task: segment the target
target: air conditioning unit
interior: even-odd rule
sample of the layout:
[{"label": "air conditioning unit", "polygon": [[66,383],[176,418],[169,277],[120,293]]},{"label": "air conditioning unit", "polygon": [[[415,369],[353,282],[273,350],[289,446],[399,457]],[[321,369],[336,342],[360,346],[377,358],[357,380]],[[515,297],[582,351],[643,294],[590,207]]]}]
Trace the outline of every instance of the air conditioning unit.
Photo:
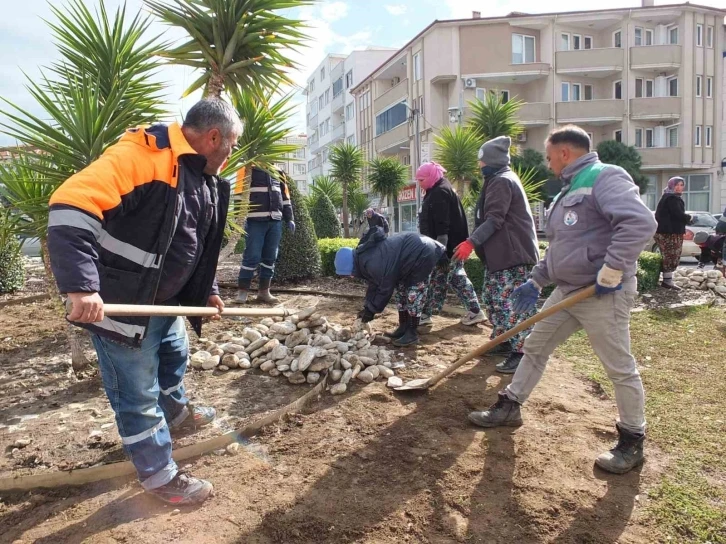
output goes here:
[{"label": "air conditioning unit", "polygon": [[517,135],[516,139],[517,143],[526,143],[527,141],[527,132],[525,131],[523,131]]},{"label": "air conditioning unit", "polygon": [[465,88],[469,89],[473,89],[476,88],[476,79],[474,78],[465,78],[464,83]]},{"label": "air conditioning unit", "polygon": [[391,81],[391,85],[392,87],[400,83],[400,77],[393,77]]}]

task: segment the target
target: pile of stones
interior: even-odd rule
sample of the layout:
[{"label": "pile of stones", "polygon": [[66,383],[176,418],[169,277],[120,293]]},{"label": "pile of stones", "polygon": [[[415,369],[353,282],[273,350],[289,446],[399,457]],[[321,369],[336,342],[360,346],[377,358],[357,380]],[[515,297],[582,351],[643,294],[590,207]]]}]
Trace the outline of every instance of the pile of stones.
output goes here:
[{"label": "pile of stones", "polygon": [[677,286],[685,289],[710,290],[722,295],[726,295],[726,280],[720,270],[709,270],[678,268],[674,274],[674,282]]},{"label": "pile of stones", "polygon": [[190,362],[192,369],[227,371],[234,369],[258,369],[272,376],[283,376],[292,384],[317,384],[325,373],[329,373],[330,392],[335,395],[344,393],[354,378],[366,384],[378,379],[386,379],[388,387],[399,387],[402,383],[401,378],[395,376],[395,370],[405,366],[402,361],[394,361],[394,353],[384,346],[374,345],[375,340],[387,344],[388,338],[375,336],[368,325],[357,320],[353,326],[349,328],[330,323],[313,308],[305,309],[286,319],[279,318],[266,318],[244,329],[238,337],[228,333],[220,333],[213,339],[199,338],[199,348],[192,348]]}]

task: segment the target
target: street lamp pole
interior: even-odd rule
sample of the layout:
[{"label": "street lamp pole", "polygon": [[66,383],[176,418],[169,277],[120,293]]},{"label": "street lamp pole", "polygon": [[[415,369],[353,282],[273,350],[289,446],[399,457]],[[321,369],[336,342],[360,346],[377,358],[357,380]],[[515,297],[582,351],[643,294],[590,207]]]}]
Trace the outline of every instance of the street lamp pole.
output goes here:
[{"label": "street lamp pole", "polygon": [[[414,174],[414,181],[415,179],[416,172],[421,165],[421,150],[419,126],[419,113],[418,109],[413,109],[414,120],[415,140],[416,152],[416,156]],[[421,195],[420,184],[416,181],[415,185],[416,197],[416,204],[417,226],[418,227],[421,204]]]}]

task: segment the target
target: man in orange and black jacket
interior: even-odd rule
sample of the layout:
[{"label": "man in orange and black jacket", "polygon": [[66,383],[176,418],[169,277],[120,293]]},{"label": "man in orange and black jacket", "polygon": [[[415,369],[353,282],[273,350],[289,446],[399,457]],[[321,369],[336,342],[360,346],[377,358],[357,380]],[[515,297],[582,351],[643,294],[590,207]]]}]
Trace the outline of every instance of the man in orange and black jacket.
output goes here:
[{"label": "man in orange and black jacket", "polygon": [[[105,390],[115,414],[119,433],[145,490],[170,504],[194,504],[204,501],[212,492],[212,484],[180,472],[172,457],[170,429],[195,428],[211,422],[216,415],[213,408],[190,405],[182,383],[188,360],[188,338],[182,317],[106,317],[103,310],[104,303],[179,305],[225,307],[218,294],[215,277],[230,198],[230,184],[218,175],[242,132],[241,123],[232,106],[221,100],[202,100],[190,109],[182,126],[175,124],[129,129],[119,142],[108,148],[100,158],[62,184],[50,199],[48,245],[51,263],[60,291],[67,295],[72,305],[68,320],[91,331]],[[201,319],[189,318],[197,334],[201,334]]]}]

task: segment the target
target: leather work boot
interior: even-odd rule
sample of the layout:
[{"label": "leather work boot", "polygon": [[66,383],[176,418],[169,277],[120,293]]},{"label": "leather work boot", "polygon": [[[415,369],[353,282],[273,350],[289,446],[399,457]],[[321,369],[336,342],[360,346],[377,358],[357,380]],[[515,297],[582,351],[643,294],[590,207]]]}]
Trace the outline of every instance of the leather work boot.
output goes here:
[{"label": "leather work boot", "polygon": [[384,333],[384,336],[394,339],[398,339],[402,337],[406,330],[408,323],[408,312],[404,311],[403,312],[399,311],[398,313],[399,321],[398,328],[392,332],[388,333]]},{"label": "leather work boot", "polygon": [[508,426],[517,427],[523,424],[520,410],[521,404],[508,398],[504,392],[499,392],[497,402],[492,405],[485,411],[475,412],[471,412],[468,416],[469,421],[478,426],[488,428],[503,426]]},{"label": "leather work boot", "polygon": [[275,297],[270,294],[270,289],[271,279],[260,279],[257,297],[257,302],[263,302],[272,304],[276,304],[280,302],[278,298]]},{"label": "leather work boot", "polygon": [[508,341],[504,343],[500,344],[488,351],[485,355],[492,356],[508,356],[512,351],[511,346]]},{"label": "leather work boot", "polygon": [[414,317],[409,315],[408,319],[408,323],[404,333],[402,336],[392,342],[393,346],[402,347],[418,344],[419,338],[417,331],[417,328],[419,324],[420,317]]},{"label": "leather work boot", "polygon": [[595,461],[596,465],[605,471],[616,474],[625,474],[645,461],[643,447],[645,438],[645,434],[636,434],[626,430],[618,424],[616,426],[619,436],[618,442],[616,446],[608,452],[599,455]]},{"label": "leather work boot", "polygon": [[175,477],[168,483],[161,487],[145,491],[148,493],[155,496],[164,502],[176,505],[193,505],[200,504],[209,497],[213,490],[213,486],[210,482],[192,477],[180,470]]},{"label": "leather work boot", "polygon": [[496,371],[500,373],[507,374],[514,374],[524,354],[519,352],[511,351],[505,361],[500,362],[496,366]]}]

